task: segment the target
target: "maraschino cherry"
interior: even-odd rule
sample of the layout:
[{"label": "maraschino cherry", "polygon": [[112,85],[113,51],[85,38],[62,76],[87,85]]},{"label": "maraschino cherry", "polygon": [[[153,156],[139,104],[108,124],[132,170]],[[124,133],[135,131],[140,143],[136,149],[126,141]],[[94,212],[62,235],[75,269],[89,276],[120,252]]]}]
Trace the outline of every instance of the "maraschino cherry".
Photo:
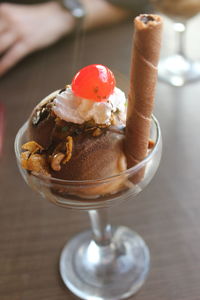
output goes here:
[{"label": "maraschino cherry", "polygon": [[113,92],[116,83],[115,78],[111,70],[108,68],[102,65],[98,64],[92,64],[81,69],[74,77],[72,81],[72,90],[76,96],[97,102],[105,102]]}]

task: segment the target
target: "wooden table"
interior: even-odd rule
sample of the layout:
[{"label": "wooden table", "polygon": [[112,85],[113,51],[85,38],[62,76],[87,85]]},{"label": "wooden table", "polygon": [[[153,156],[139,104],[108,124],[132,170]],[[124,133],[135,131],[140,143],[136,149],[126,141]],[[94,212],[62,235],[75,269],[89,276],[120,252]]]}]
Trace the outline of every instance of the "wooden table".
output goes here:
[{"label": "wooden table", "polygon": [[[4,103],[6,110],[6,123],[3,155],[0,160],[0,300],[7,300],[68,300],[77,298],[69,292],[62,282],[58,270],[58,265],[60,252],[65,242],[77,233],[89,227],[89,223],[86,213],[59,208],[42,199],[26,185],[20,175],[16,165],[13,144],[17,130],[27,118],[34,105],[48,93],[70,82],[74,73],[79,67],[94,63],[102,63],[121,74],[122,83],[126,81],[129,73],[129,68],[132,37],[132,26],[129,22],[115,27],[87,34],[84,43],[81,64],[73,65],[74,42],[73,38],[66,38],[48,49],[34,54],[26,59],[0,80],[0,102]],[[200,82],[180,88],[173,88],[162,83],[158,84],[155,109],[155,113],[160,122],[164,141],[163,155],[159,170],[151,183],[136,199],[118,207],[113,207],[111,212],[113,224],[123,224],[132,228],[142,235],[149,246],[151,253],[151,271],[145,285],[138,294],[130,298],[136,300],[200,300],[200,96]],[[200,19],[196,18],[190,25],[188,37],[188,52],[197,58],[200,51],[197,34],[196,27],[200,25]],[[165,31],[163,49],[163,54],[173,47],[173,42],[168,42],[171,28],[169,24]]]}]

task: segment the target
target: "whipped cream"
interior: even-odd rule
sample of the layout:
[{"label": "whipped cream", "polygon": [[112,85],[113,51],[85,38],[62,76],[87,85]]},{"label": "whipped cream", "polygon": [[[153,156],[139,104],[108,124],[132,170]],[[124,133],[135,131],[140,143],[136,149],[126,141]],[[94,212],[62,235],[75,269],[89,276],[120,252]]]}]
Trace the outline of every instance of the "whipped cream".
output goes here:
[{"label": "whipped cream", "polygon": [[108,99],[104,102],[96,102],[79,97],[75,95],[72,90],[70,84],[66,89],[66,90],[61,93],[57,95],[53,102],[53,110],[56,115],[67,122],[73,122],[71,123],[81,124],[85,122],[85,121],[94,120],[96,124],[104,124],[109,125],[111,122],[111,115],[117,111],[119,111],[121,119],[125,119],[125,108],[126,98],[124,93],[119,88],[115,87],[113,92]]}]

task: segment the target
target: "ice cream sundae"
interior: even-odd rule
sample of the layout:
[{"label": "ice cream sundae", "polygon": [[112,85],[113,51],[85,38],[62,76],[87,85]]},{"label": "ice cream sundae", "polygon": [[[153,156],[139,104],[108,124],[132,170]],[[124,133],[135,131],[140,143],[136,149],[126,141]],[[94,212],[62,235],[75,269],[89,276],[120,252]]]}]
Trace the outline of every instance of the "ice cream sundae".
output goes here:
[{"label": "ice cream sundae", "polygon": [[[28,138],[27,142],[22,145],[21,166],[31,174],[64,180],[71,180],[75,181],[100,179],[116,175],[135,165],[143,159],[154,145],[149,139],[157,72],[157,65],[159,56],[162,24],[161,17],[154,15],[140,15],[135,20],[135,29],[131,70],[130,91],[127,103],[125,94],[117,87],[114,75],[110,69],[105,66],[98,64],[89,65],[80,70],[73,78],[71,84],[67,84],[63,89],[53,92],[39,103],[34,109],[29,119],[27,132]],[[122,187],[126,179],[122,178],[115,186],[108,185],[102,193],[114,192]],[[143,171],[132,179],[135,184],[142,179]]]}]

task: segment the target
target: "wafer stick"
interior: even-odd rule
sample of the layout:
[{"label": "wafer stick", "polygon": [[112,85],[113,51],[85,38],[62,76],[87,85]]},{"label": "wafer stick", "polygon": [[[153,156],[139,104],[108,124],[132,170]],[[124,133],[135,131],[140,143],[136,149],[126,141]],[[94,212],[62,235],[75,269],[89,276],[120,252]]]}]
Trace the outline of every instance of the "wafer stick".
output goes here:
[{"label": "wafer stick", "polygon": [[[132,167],[143,159],[144,159],[147,154],[148,144],[150,132],[151,116],[153,109],[154,100],[157,77],[157,66],[159,58],[161,44],[162,20],[160,16],[143,14],[135,18],[134,24],[135,26],[135,31],[133,41],[133,49],[131,66],[130,89],[128,102],[127,121],[126,126],[125,149],[127,160],[127,164],[128,168]],[[135,183],[139,181],[144,172],[144,170],[133,179]]]}]

